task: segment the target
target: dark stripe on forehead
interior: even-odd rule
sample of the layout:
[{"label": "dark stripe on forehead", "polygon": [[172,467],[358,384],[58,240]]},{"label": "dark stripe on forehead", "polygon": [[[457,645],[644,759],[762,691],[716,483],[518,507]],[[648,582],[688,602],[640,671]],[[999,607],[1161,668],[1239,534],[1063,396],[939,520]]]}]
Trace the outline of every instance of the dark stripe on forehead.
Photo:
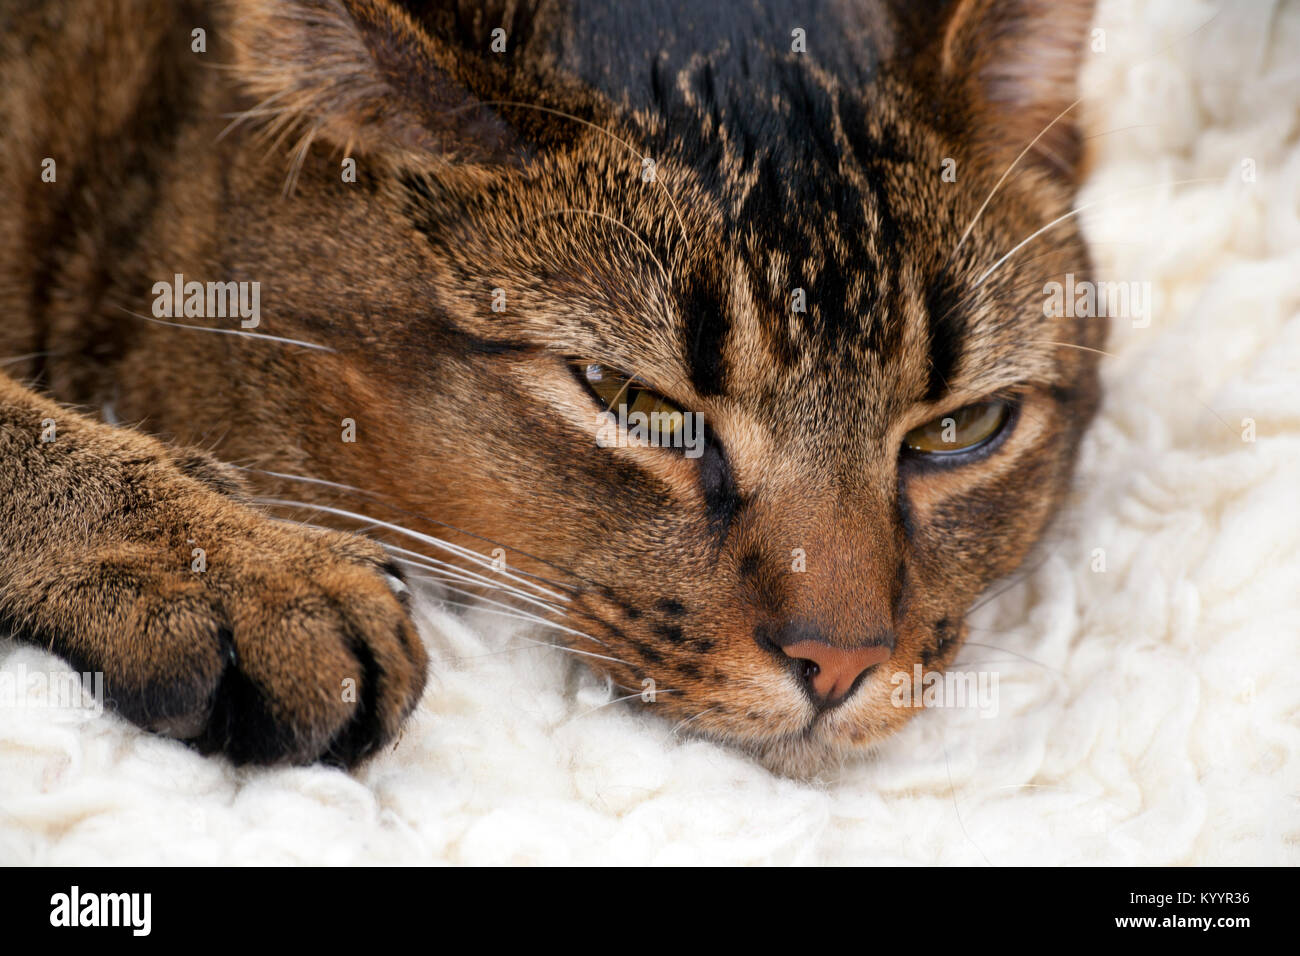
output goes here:
[{"label": "dark stripe on forehead", "polygon": [[903,138],[902,133],[886,128],[873,131],[868,124],[870,104],[847,91],[841,90],[835,107],[843,134],[857,163],[865,173],[870,187],[877,201],[877,212],[881,219],[882,246],[885,251],[892,249],[899,230],[891,213],[883,180],[885,172],[891,167],[907,163],[910,157],[899,148],[898,142]]},{"label": "dark stripe on forehead", "polygon": [[726,366],[723,354],[723,347],[730,328],[730,320],[726,296],[707,274],[684,276],[678,294],[678,302],[682,317],[681,344],[692,386],[702,396],[720,395],[724,390]]},{"label": "dark stripe on forehead", "polygon": [[961,353],[960,342],[966,330],[961,308],[962,298],[959,290],[946,272],[941,272],[929,285],[925,296],[929,341],[929,370],[925,401],[936,401],[949,392],[949,384],[957,368]]}]

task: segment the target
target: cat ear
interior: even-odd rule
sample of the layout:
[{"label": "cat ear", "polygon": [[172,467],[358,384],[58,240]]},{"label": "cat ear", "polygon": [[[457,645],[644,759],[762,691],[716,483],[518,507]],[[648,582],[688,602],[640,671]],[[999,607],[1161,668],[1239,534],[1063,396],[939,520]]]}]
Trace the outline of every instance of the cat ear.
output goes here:
[{"label": "cat ear", "polygon": [[308,134],[349,150],[436,152],[448,158],[478,162],[505,162],[513,158],[514,137],[509,127],[469,91],[463,54],[435,40],[390,0],[231,0],[234,73],[259,103],[251,111],[253,118],[265,113],[274,132],[300,123]]},{"label": "cat ear", "polygon": [[1041,136],[1022,162],[1037,164],[1073,181],[1077,175],[1082,149],[1077,123],[1077,76],[1089,40],[1094,8],[1093,0],[958,0],[950,4],[938,57],[944,87],[956,87],[969,110],[976,141],[991,153],[1006,155],[1008,163],[1037,136]]}]

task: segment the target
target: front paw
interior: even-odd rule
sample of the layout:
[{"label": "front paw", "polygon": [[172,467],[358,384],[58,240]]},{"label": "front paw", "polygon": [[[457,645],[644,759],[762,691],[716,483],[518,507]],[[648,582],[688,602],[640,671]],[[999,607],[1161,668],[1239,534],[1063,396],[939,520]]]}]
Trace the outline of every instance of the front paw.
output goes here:
[{"label": "front paw", "polygon": [[27,619],[47,636],[43,642],[69,657],[79,669],[104,672],[107,700],[119,713],[143,727],[188,740],[204,752],[224,754],[237,763],[328,762],[352,767],[389,741],[418,700],[426,680],[427,656],[405,608],[405,587],[377,544],[351,535],[307,529],[274,521],[235,506],[237,513],[210,524],[195,520],[182,528],[161,529],[163,538],[183,537],[184,546],[147,540],[110,544],[52,561],[38,589],[51,597],[42,610]]},{"label": "front paw", "polygon": [[378,545],[332,532],[305,532],[281,525],[273,550],[248,556],[237,574],[222,577],[219,588],[228,626],[218,637],[226,665],[212,694],[204,728],[194,739],[201,750],[223,752],[238,762],[309,761],[318,759],[353,767],[393,738],[421,695],[426,680],[427,656],[405,607],[405,585]]}]

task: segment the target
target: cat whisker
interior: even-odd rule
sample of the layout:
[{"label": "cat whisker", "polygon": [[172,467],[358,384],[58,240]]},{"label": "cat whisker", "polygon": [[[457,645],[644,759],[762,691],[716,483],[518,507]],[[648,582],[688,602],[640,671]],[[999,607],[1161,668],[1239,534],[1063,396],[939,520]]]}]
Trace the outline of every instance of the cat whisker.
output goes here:
[{"label": "cat whisker", "polygon": [[[514,635],[516,639],[524,640],[524,643],[480,654],[435,658],[430,659],[432,664],[456,664],[539,647],[565,652],[581,656],[596,657],[631,666],[630,662],[620,659],[586,652],[559,643],[522,638],[518,635]],[[472,605],[458,604],[454,602],[442,602],[450,606],[466,608],[472,608]]]},{"label": "cat whisker", "polygon": [[502,591],[536,606],[555,613],[564,613],[560,605],[537,598],[530,593],[470,570],[393,545],[385,543],[384,547],[391,553],[404,555],[407,557],[396,559],[403,563],[427,569],[435,569],[444,573],[453,574],[463,583]]},{"label": "cat whisker", "polygon": [[[969,287],[963,291],[954,303],[942,314],[941,321],[946,319],[953,314],[968,309],[981,293],[976,287]],[[1068,273],[1057,273],[1038,276],[1033,283],[1007,290],[1008,294],[1025,292],[1031,289],[1037,289],[1046,279],[1060,278]],[[1053,249],[1021,261],[1022,266],[1053,254]],[[952,392],[951,387],[945,378],[944,384],[947,391]],[[979,394],[977,391],[971,394]]]},{"label": "cat whisker", "polygon": [[[643,692],[637,691],[625,696],[615,698],[598,705],[559,724],[557,728],[566,726],[607,707],[620,703],[640,698]],[[676,692],[672,689],[663,689],[655,688],[655,694]]]},{"label": "cat whisker", "polygon": [[116,306],[122,311],[138,319],[160,325],[183,329],[194,330],[231,335],[295,345],[305,348],[333,353],[337,350],[326,346],[295,339],[261,333],[252,332],[242,329],[230,329],[179,323],[163,320],[132,311],[120,306]]},{"label": "cat whisker", "polygon": [[[1092,352],[1106,357],[1117,358],[1117,354],[1103,350],[1071,343],[1051,341],[1043,341],[1036,344],[1041,344]],[[1214,417],[1227,429],[1235,435],[1237,431],[1230,423],[1223,419],[1215,409],[1203,401],[1193,395],[1193,399]]]},{"label": "cat whisker", "polygon": [[971,838],[963,820],[956,796],[954,783],[952,777],[950,760],[946,744],[946,737],[940,728],[941,738],[945,759],[945,765],[955,814],[959,825],[966,839],[980,854],[988,865],[992,865],[987,856],[975,841]]},{"label": "cat whisker", "polygon": [[1028,580],[1030,576],[1046,565],[1046,563],[1058,553],[1061,547],[1059,543],[1049,548],[1045,543],[1038,552],[1043,555],[1030,566],[1022,568],[1005,580],[1003,585],[990,592],[986,593],[964,613],[968,617],[988,604],[996,598]]},{"label": "cat whisker", "polygon": [[[477,600],[480,605],[463,605],[492,613],[496,613],[548,627],[586,639],[607,647],[605,642],[593,636],[507,604],[455,586],[449,582],[451,579],[427,575],[412,575],[413,579],[436,583],[441,589]],[[397,558],[399,563],[410,565],[414,563]],[[483,604],[489,604],[501,609],[482,607]],[[444,603],[454,603],[440,599]]]},{"label": "cat whisker", "polygon": [[711,712],[718,710],[721,705],[717,705],[706,709],[690,717],[680,721],[671,728],[669,732],[670,736],[677,736],[679,730],[688,724],[695,721]]},{"label": "cat whisker", "polygon": [[1106,357],[1117,358],[1116,354],[1099,348],[1085,346],[1074,343],[1061,342],[1045,340],[1034,341],[1030,344],[1036,344],[1047,345],[1066,348],[1073,348],[1082,351],[1092,352]]},{"label": "cat whisker", "polygon": [[[453,601],[440,597],[435,598],[443,605],[496,614],[524,622],[545,626],[607,647],[607,643],[589,634],[521,610],[512,606],[486,598],[480,595],[454,587],[445,580],[436,576],[421,574],[409,574],[411,580],[435,585],[442,589],[472,598],[479,603],[473,604]],[[482,607],[483,603],[495,604],[498,608]],[[609,658],[624,663],[621,659]]]},{"label": "cat whisker", "polygon": [[517,639],[522,640],[530,644],[554,649],[580,656],[607,661],[630,667],[634,666],[631,662],[615,657],[588,651],[553,642],[539,641],[524,637],[520,635],[514,635]]},{"label": "cat whisker", "polygon": [[1128,126],[1115,128],[1083,137],[1085,141],[1101,138],[1115,133],[1139,129],[1156,128],[1158,124],[1133,124]]},{"label": "cat whisker", "polygon": [[[963,641],[963,647],[976,647],[998,651],[1009,654],[1018,659],[1035,665],[1051,672],[1063,678],[1065,676],[1062,671],[1033,658],[1009,649],[995,645],[971,641]],[[964,662],[959,666],[974,666],[974,662]],[[954,661],[954,666],[958,666],[958,662]],[[996,662],[983,662],[987,664]]]},{"label": "cat whisker", "polygon": [[1204,177],[1158,183],[1124,190],[1082,205],[1053,220],[1018,243],[975,280],[972,287],[978,287],[995,271],[1018,251],[1030,242],[1060,224],[1098,205],[1128,194],[1166,187],[1222,182],[1219,178]]},{"label": "cat whisker", "polygon": [[570,600],[567,596],[525,580],[510,572],[493,568],[491,560],[469,549],[435,537],[349,510],[321,504],[291,501],[273,498],[255,498],[254,502],[266,506],[293,507],[319,511],[356,521],[404,535],[422,543],[457,555],[481,567],[491,568],[499,574],[522,585],[526,585],[562,601]]},{"label": "cat whisker", "polygon": [[[236,466],[244,470],[277,478],[341,490],[366,498],[390,510],[416,519],[518,554],[568,575],[586,584],[593,584],[574,572],[507,544],[454,526],[447,523],[400,507],[386,501],[378,494],[350,485],[307,476],[296,475],[248,466]],[[574,592],[580,590],[573,585],[557,581],[519,568],[516,573],[557,588],[562,588]],[[539,590],[546,590],[532,584]]]},{"label": "cat whisker", "polygon": [[[561,607],[537,601],[528,594],[501,582],[483,578],[466,569],[401,548],[385,542],[379,542],[388,552],[402,552],[421,560],[394,558],[397,563],[426,570],[435,570],[435,574],[407,574],[410,579],[434,582],[445,588],[486,603],[494,604],[511,611],[529,615],[527,619],[562,629],[602,644],[604,642],[582,632],[562,627],[548,620],[533,616],[531,612],[485,597],[478,593],[449,587],[448,582],[454,582],[495,592],[505,596],[521,598],[532,601],[548,613],[568,617],[568,612]],[[296,521],[296,525],[323,531],[335,530],[315,523]]]},{"label": "cat whisker", "polygon": [[467,603],[438,598],[438,602],[442,605],[491,614],[527,623],[549,627],[562,632],[590,640],[602,646],[608,646],[606,643],[586,634],[537,617],[489,607],[481,606],[484,599],[477,595],[451,587],[430,577],[428,581],[438,583],[447,589],[468,597],[474,598],[477,603]]},{"label": "cat whisker", "polygon": [[4,359],[0,359],[0,367],[25,361],[31,359],[51,356],[58,353],[47,351],[43,351],[14,356]]},{"label": "cat whisker", "polygon": [[[454,573],[439,570],[432,574],[409,575],[414,578],[438,583],[445,590],[477,599],[485,604],[489,604],[502,608],[527,619],[535,620],[540,623],[553,624],[549,619],[541,617],[535,612],[483,595],[477,591],[454,587],[458,584],[471,588],[494,590],[491,585],[480,585]],[[430,570],[426,564],[402,558],[393,558],[396,564],[412,569]],[[565,616],[561,610],[544,607],[544,612]],[[512,592],[504,591],[501,596],[516,596]]]},{"label": "cat whisker", "polygon": [[[458,664],[513,653],[523,650],[532,650],[536,643],[526,643],[478,654],[436,658],[430,658],[431,665]],[[541,643],[553,649],[564,650],[563,645]]]},{"label": "cat whisker", "polygon": [[[1079,97],[1059,113],[1025,146],[998,180],[964,231],[957,245],[949,257],[949,262],[962,247],[992,199],[1008,177],[1024,157],[1055,124],[1082,102],[1085,97]],[[1191,37],[1210,24],[1224,11],[1222,7],[1215,13],[1185,36],[1171,41],[1138,64],[1148,62],[1169,49],[1177,42]],[[1088,137],[1090,139],[1120,130],[1111,130],[1103,133]],[[1140,124],[1120,129],[1141,128]]]},{"label": "cat whisker", "polygon": [[974,216],[962,234],[957,245],[950,254],[948,259],[949,263],[963,246],[989,204],[1008,177],[1020,162],[1052,127],[1083,101],[1081,97],[1071,103],[1051,120],[1019,153],[997,181],[977,210]]}]

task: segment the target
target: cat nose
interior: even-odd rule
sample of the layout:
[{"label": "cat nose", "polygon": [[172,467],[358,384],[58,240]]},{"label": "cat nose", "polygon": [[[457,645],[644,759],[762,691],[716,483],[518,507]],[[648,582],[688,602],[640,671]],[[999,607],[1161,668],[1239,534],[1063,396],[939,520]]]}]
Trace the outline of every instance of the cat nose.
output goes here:
[{"label": "cat nose", "polygon": [[892,650],[882,643],[850,648],[841,648],[816,640],[804,640],[782,646],[782,652],[802,666],[799,672],[819,704],[828,705],[839,702],[847,695],[861,675],[868,669],[889,659]]},{"label": "cat nose", "polygon": [[819,706],[829,706],[845,698],[865,671],[889,659],[895,644],[892,632],[884,631],[847,647],[830,643],[820,629],[805,622],[792,622],[774,633],[769,629],[761,629],[756,635],[760,645],[785,656],[794,664],[796,674],[803,680],[810,695]]}]

